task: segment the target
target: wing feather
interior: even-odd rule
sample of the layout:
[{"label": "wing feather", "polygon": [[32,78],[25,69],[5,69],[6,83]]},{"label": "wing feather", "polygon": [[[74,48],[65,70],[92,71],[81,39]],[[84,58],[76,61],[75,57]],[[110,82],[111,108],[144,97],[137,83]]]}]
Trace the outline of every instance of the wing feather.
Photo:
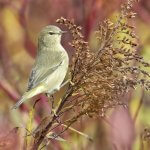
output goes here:
[{"label": "wing feather", "polygon": [[[61,64],[63,60],[61,52],[53,51],[49,53],[51,53],[51,55],[47,55],[45,52],[45,57],[44,55],[41,59],[41,57],[37,57],[35,63],[35,65],[34,65],[29,78],[28,86],[27,91],[28,91],[35,87],[40,83],[47,79],[47,77],[53,73]],[[43,59],[44,57],[44,61]],[[57,62],[56,60],[57,58]]]}]

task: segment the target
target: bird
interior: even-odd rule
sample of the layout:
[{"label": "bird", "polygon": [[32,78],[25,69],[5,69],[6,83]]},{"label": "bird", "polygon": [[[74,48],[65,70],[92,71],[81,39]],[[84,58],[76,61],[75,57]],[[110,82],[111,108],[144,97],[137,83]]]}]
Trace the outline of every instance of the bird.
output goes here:
[{"label": "bird", "polygon": [[61,43],[61,38],[63,33],[66,33],[66,31],[62,31],[59,27],[53,25],[49,25],[45,27],[39,32],[38,40],[37,53],[29,78],[28,85],[26,92],[22,95],[22,96],[20,100],[11,108],[15,109],[19,107],[22,103],[31,98],[39,94],[43,93],[47,95],[52,95],[57,91],[59,91],[62,86],[62,84],[67,73],[69,62],[69,57],[66,51],[63,47]]}]

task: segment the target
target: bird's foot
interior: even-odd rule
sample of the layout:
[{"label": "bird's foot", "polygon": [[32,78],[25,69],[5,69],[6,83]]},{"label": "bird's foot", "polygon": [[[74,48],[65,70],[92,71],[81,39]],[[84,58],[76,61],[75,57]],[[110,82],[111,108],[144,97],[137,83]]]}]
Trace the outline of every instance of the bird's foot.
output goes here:
[{"label": "bird's foot", "polygon": [[70,79],[70,83],[73,87],[75,85]]},{"label": "bird's foot", "polygon": [[53,115],[57,117],[58,115],[56,113],[56,109],[52,108],[51,113],[51,115]]}]

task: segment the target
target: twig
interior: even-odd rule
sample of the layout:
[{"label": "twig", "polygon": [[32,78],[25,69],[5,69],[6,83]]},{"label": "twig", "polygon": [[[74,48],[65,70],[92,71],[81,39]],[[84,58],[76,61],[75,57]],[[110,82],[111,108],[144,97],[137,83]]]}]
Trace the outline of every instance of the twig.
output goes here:
[{"label": "twig", "polygon": [[139,113],[143,103],[144,97],[144,91],[142,91],[142,96],[141,96],[139,104],[134,115],[133,120],[134,124],[135,124]]},{"label": "twig", "polygon": [[52,119],[51,120],[43,130],[40,135],[36,135],[35,138],[34,143],[32,149],[33,150],[37,150],[40,145],[44,139],[49,130],[55,121],[58,117],[57,114],[60,112],[68,98],[72,93],[72,88],[70,91],[69,87],[70,89],[70,85],[68,88],[69,89],[67,94],[65,95],[60,104],[56,112],[56,114],[53,114]]}]

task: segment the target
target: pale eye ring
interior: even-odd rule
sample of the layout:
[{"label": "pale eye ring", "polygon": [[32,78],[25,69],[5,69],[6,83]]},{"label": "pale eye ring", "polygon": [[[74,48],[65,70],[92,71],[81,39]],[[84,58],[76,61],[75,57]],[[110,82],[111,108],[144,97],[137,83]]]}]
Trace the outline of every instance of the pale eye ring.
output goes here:
[{"label": "pale eye ring", "polygon": [[47,32],[51,35],[54,35],[56,33],[52,32]]}]

